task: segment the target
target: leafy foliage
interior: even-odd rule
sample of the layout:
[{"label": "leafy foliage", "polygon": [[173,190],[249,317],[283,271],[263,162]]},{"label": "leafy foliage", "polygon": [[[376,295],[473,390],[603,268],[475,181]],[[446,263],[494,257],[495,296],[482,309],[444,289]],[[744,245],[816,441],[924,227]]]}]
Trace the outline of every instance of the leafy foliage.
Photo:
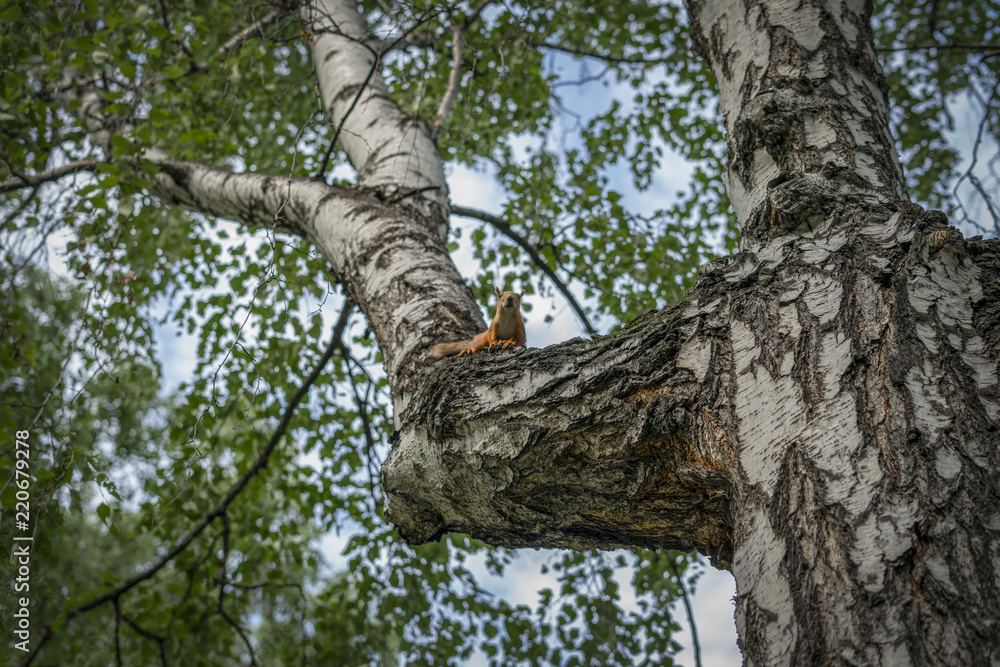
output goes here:
[{"label": "leafy foliage", "polygon": [[[1000,234],[1000,205],[995,196],[998,187],[996,145],[1000,132],[1000,116],[997,112],[999,79],[995,60],[1000,52],[1000,10],[995,3],[960,4],[934,1],[930,3],[903,1],[875,3],[875,22],[883,29],[876,33],[876,44],[885,54],[886,74],[894,104],[893,119],[911,194],[919,201],[945,210],[959,222],[981,232],[985,231],[983,219],[992,223],[991,234]],[[978,119],[979,135],[973,139],[973,159],[969,160],[968,149],[955,144],[955,133],[969,130],[963,124],[966,110],[971,110]],[[959,185],[969,180],[981,182],[974,192],[960,193]],[[984,203],[992,215],[976,216],[974,211]]]},{"label": "leafy foliage", "polygon": [[[156,167],[140,158],[148,147],[164,147],[176,158],[294,176],[315,176],[333,133],[316,100],[306,32],[292,12],[232,45],[231,37],[283,5],[210,2],[10,2],[1,7],[0,181],[41,173],[76,160],[95,160],[93,166],[57,183],[2,192],[2,324],[0,425],[6,434],[32,426],[33,625],[52,629],[39,659],[45,663],[106,664],[120,653],[127,664],[243,664],[251,653],[263,664],[459,664],[478,651],[497,664],[669,664],[678,647],[671,607],[697,570],[683,554],[556,553],[549,560],[560,590],[543,590],[535,605],[513,604],[492,592],[473,572],[504,573],[518,556],[459,535],[412,549],[384,522],[377,474],[392,427],[387,391],[370,333],[357,318],[262,472],[175,559],[113,601],[71,616],[69,611],[142,571],[189,532],[255,461],[294,392],[319,360],[337,310],[347,307],[335,278],[309,244],[164,207],[146,192]],[[725,153],[710,74],[688,48],[683,11],[676,4],[557,2],[490,6],[464,38],[465,66],[452,120],[438,139],[444,159],[493,174],[507,197],[502,214],[580,294],[607,330],[680,298],[706,258],[734,249],[738,235],[721,179]],[[996,75],[981,52],[965,49],[902,51],[886,61],[900,142],[917,198],[944,206],[959,165],[949,130],[949,108],[964,95],[995,102]],[[419,2],[361,3],[377,36],[413,35],[415,43],[384,55],[385,77],[402,110],[432,122],[452,68],[449,26],[472,12],[470,5]],[[926,35],[955,42],[996,43],[996,9],[988,4],[936,5],[932,27],[921,3],[884,2],[877,8],[880,46],[918,46]],[[485,303],[495,275],[545,294],[550,288],[514,244],[479,223],[466,229],[477,267],[470,280]],[[179,387],[167,385],[158,343],[175,334],[194,367]],[[93,127],[65,91],[86,84],[97,91],[110,125]],[[643,195],[662,192],[673,170],[689,176],[667,205],[643,206]],[[344,570],[325,565],[318,545],[331,533],[342,536]],[[617,589],[626,574],[638,593],[636,608],[625,609]],[[1,491],[6,541],[14,487]],[[998,137],[997,115],[984,115],[985,134]],[[8,588],[0,598],[6,615],[16,597]],[[3,450],[0,469],[13,469],[13,452]],[[13,581],[5,561],[1,581]]]}]

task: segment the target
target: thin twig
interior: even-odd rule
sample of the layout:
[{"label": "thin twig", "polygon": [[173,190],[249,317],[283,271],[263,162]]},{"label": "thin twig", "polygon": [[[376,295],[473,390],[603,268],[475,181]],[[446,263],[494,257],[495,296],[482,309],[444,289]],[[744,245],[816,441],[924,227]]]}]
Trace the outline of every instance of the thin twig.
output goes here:
[{"label": "thin twig", "polygon": [[122,667],[122,661],[120,640],[121,618],[121,612],[119,600],[115,598],[114,603],[115,618],[114,633],[115,663],[117,667]]},{"label": "thin twig", "polygon": [[466,32],[479,18],[486,7],[495,0],[481,0],[481,2],[474,8],[472,12],[463,22],[460,28],[462,33]]},{"label": "thin twig", "polygon": [[168,663],[165,645],[166,637],[157,633],[153,632],[142,627],[133,619],[123,612],[121,615],[122,620],[130,627],[139,634],[149,640],[157,642],[160,656],[161,666],[167,667]]},{"label": "thin twig", "polygon": [[220,517],[223,523],[223,551],[217,578],[219,585],[219,594],[217,604],[217,611],[229,625],[235,629],[246,645],[250,658],[252,667],[257,667],[255,651],[246,634],[238,621],[227,612],[224,606],[225,592],[227,584],[227,573],[226,564],[228,560],[230,549],[230,520],[227,512],[223,512]]},{"label": "thin twig", "polygon": [[878,47],[874,50],[878,52],[888,52],[911,51],[939,49],[969,50],[980,51],[996,51],[1000,52],[1000,44],[979,44],[957,43],[933,43],[928,43],[913,45],[907,45],[895,47]]},{"label": "thin twig", "polygon": [[700,647],[693,611],[686,588],[672,556],[669,553],[666,557],[669,567],[678,583],[682,599],[686,612],[691,631],[694,654],[694,658],[696,667],[702,667]]},{"label": "thin twig", "polygon": [[452,214],[481,220],[487,222],[516,243],[530,256],[533,261],[551,280],[567,300],[586,329],[592,337],[597,335],[597,331],[590,322],[586,314],[567,286],[558,276],[527,239],[515,231],[501,218],[479,210],[452,205],[451,210]]},{"label": "thin twig", "polygon": [[969,166],[966,171],[955,184],[953,190],[957,199],[958,188],[964,179],[968,179],[975,190],[980,194],[991,217],[997,234],[1000,235],[1000,215],[988,193],[979,178],[973,173],[978,161],[978,155],[987,123],[990,117],[990,109],[993,102],[1000,93],[1000,87],[995,85],[988,99],[982,99],[978,91],[973,88],[974,95],[983,106],[983,116],[979,124]]},{"label": "thin twig", "polygon": [[[369,490],[372,495],[372,510],[377,511],[377,503],[374,496],[375,490],[375,480],[377,476],[372,469],[372,460],[375,454],[376,440],[373,434],[369,412],[368,391],[363,399],[360,394],[353,373],[348,372],[351,386],[359,416],[361,420],[366,443],[365,450],[367,471],[369,475]],[[364,370],[360,363],[353,356],[347,346],[343,345],[340,353],[347,359],[351,361]],[[368,386],[369,390],[373,384],[369,376]]]},{"label": "thin twig", "polygon": [[640,55],[630,56],[618,56],[611,54],[605,54],[570,44],[555,43],[533,40],[528,43],[533,47],[555,50],[582,57],[590,57],[612,63],[643,64],[653,65],[662,63],[668,61],[667,57],[648,59]]},{"label": "thin twig", "polygon": [[352,103],[338,125],[324,155],[322,163],[313,178],[321,180],[325,180],[324,175],[326,172],[334,147],[347,120],[356,107],[377,69],[380,61],[380,57],[376,56],[366,77]]},{"label": "thin twig", "polygon": [[264,30],[274,24],[281,18],[287,14],[298,9],[299,2],[288,2],[286,6],[275,9],[266,16],[238,33],[222,45],[216,51],[217,55],[227,56],[239,48],[255,33],[259,33],[262,37],[265,36]]},{"label": "thin twig", "polygon": [[31,187],[36,188],[42,184],[60,179],[65,176],[85,171],[93,172],[97,169],[98,163],[96,159],[88,159],[69,163],[61,167],[47,171],[33,174],[26,174],[16,173],[15,178],[0,183],[0,193]]},{"label": "thin twig", "polygon": [[452,58],[453,62],[445,94],[440,103],[431,135],[431,139],[435,139],[443,128],[448,119],[458,94],[462,76],[462,67],[464,63],[462,44],[463,35],[478,19],[483,11],[493,0],[482,0],[470,15],[465,18],[461,25],[455,24],[451,26],[452,40]]}]

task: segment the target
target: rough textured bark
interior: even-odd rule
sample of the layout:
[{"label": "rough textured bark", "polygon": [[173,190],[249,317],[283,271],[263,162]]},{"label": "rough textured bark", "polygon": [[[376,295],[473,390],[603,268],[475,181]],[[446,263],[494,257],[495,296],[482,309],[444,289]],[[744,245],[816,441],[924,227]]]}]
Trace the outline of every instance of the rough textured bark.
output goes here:
[{"label": "rough textured bark", "polygon": [[696,2],[689,2],[695,45],[710,60],[720,85],[730,148],[728,188],[745,229],[740,261],[754,266],[729,316],[734,380],[729,408],[737,423],[736,493],[733,499],[737,624],[747,664],[996,664],[1000,659],[1000,564],[997,426],[1000,418],[996,346],[985,343],[996,317],[975,317],[984,295],[981,281],[995,275],[996,243],[969,245],[937,215],[905,203],[898,161],[889,136],[886,98],[868,27],[870,7],[860,2],[832,2],[817,6],[788,3]]}]

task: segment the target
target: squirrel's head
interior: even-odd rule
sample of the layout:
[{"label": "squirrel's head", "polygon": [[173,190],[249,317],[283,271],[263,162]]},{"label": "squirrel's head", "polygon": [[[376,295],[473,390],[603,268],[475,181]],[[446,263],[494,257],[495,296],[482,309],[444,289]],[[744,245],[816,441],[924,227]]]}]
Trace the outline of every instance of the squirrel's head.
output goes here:
[{"label": "squirrel's head", "polygon": [[497,299],[498,309],[509,310],[519,310],[521,299],[524,295],[524,291],[517,293],[510,291],[501,292],[498,288],[495,288]]}]

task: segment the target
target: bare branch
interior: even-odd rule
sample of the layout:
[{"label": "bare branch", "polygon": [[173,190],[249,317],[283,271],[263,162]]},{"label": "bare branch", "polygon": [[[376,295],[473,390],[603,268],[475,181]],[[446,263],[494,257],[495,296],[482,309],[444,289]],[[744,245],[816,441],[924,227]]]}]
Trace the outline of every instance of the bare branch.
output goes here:
[{"label": "bare branch", "polygon": [[262,38],[266,36],[264,31],[284,16],[298,9],[300,4],[297,0],[288,2],[283,2],[266,16],[235,35],[217,49],[216,53],[223,56],[227,56],[243,46],[246,41],[257,32]]},{"label": "bare branch", "polygon": [[682,577],[677,568],[672,555],[668,554],[666,558],[669,568],[677,581],[691,631],[692,639],[692,645],[694,653],[694,659],[696,667],[702,667],[700,646],[696,626],[695,619],[687,590]]},{"label": "bare branch", "polygon": [[[996,233],[1000,236],[1000,214],[991,197],[974,171],[978,162],[979,150],[982,144],[984,134],[988,121],[991,117],[990,108],[1000,92],[1000,86],[994,86],[989,98],[983,99],[974,86],[972,89],[974,96],[983,105],[983,115],[979,124],[975,141],[973,147],[970,163],[964,174],[957,181],[953,189],[956,199],[960,201],[958,197],[958,188],[966,178],[981,197],[993,222]],[[978,227],[980,227],[977,222],[969,220]]]},{"label": "bare branch", "polygon": [[57,180],[65,176],[85,171],[94,172],[98,164],[96,158],[71,162],[61,167],[47,171],[34,174],[21,174],[14,171],[16,178],[0,183],[0,193],[26,188],[35,188],[45,183]]},{"label": "bare branch", "polygon": [[463,60],[462,39],[463,34],[476,22],[485,8],[490,4],[493,0],[482,0],[468,17],[460,24],[451,26],[452,38],[452,54],[453,64],[449,75],[449,79],[445,94],[439,106],[431,138],[436,138],[446,123],[458,94],[462,73]]},{"label": "bare branch", "polygon": [[1000,53],[1000,44],[979,44],[957,43],[930,43],[911,45],[907,45],[896,47],[880,47],[876,48],[877,52],[883,53],[905,51],[913,51],[939,49],[959,50],[990,51]]},{"label": "bare branch", "polygon": [[457,215],[481,220],[487,222],[503,234],[511,239],[528,254],[536,265],[546,274],[567,300],[590,335],[595,336],[597,332],[590,322],[586,314],[567,286],[558,276],[527,239],[515,231],[504,221],[500,218],[479,210],[464,207],[452,206],[451,213]]},{"label": "bare branch", "polygon": [[650,59],[638,55],[634,56],[618,56],[610,54],[604,54],[577,46],[572,44],[554,43],[533,40],[528,43],[535,48],[544,48],[563,52],[582,57],[590,57],[602,60],[611,63],[623,63],[646,64],[651,65],[658,64],[668,61],[667,57]]},{"label": "bare branch", "polygon": [[462,40],[462,30],[457,26],[452,26],[452,52],[453,64],[449,75],[449,79],[445,94],[439,106],[431,138],[436,138],[446,122],[458,93],[461,77],[461,72],[463,63]]}]

